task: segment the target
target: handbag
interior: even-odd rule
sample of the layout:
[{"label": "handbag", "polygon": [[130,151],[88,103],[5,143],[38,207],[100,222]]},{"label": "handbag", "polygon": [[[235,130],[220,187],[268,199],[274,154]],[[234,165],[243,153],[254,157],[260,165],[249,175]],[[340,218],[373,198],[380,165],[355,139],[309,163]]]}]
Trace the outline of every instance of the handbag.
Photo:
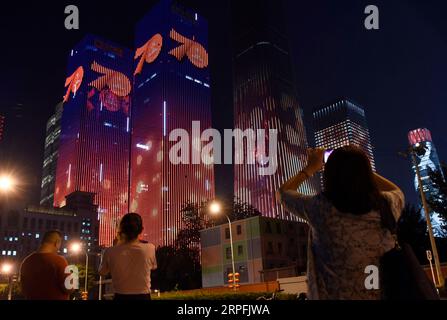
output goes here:
[{"label": "handbag", "polygon": [[[381,257],[380,266],[382,297],[385,300],[440,300],[438,292],[435,286],[424,271],[414,253],[412,248],[408,243],[397,241],[397,232],[396,224],[385,224],[386,228],[391,231],[396,241],[396,247],[386,253]],[[395,221],[390,210],[381,210],[382,221],[390,221],[391,217]]]},{"label": "handbag", "polygon": [[391,250],[384,254],[381,260],[381,283],[383,298],[385,300],[440,300],[437,290],[433,283],[428,277],[420,265],[418,260],[415,255],[411,246],[406,243],[402,243]]}]

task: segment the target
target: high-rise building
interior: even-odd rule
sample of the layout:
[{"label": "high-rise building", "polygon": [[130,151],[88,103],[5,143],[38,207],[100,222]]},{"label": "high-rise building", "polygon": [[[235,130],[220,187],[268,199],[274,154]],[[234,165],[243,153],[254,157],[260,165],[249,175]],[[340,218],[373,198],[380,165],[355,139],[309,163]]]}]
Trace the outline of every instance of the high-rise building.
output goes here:
[{"label": "high-rise building", "polygon": [[[416,158],[416,164],[412,162],[412,169],[415,174],[414,183],[416,191],[419,193],[419,185],[416,173],[416,165],[419,167],[422,183],[422,189],[428,201],[438,196],[440,191],[432,179],[432,173],[438,172],[444,180],[445,179],[443,173],[436,149],[432,139],[431,132],[425,128],[420,128],[409,132],[408,136],[408,140],[411,147],[422,151],[419,152],[415,152]],[[446,236],[442,230],[442,226],[443,222],[440,218],[438,213],[432,211],[430,214],[434,236],[439,237]],[[424,210],[422,207],[422,213],[425,218]]]},{"label": "high-rise building", "polygon": [[[277,169],[273,175],[259,175],[260,164],[253,165],[246,161],[242,164],[236,164],[234,170],[234,188],[235,196],[252,205],[265,216],[276,218],[289,218],[290,216],[275,199],[275,193],[281,184],[305,167],[307,159],[307,150],[308,146],[302,112],[297,100],[292,64],[286,32],[281,2],[265,0],[255,1],[232,1],[233,28],[234,94],[234,127],[243,131],[265,129],[269,140],[268,129],[276,129],[278,134]],[[299,188],[302,193],[309,194],[317,192],[316,183],[308,181]],[[244,158],[247,159],[247,152],[244,150]]]},{"label": "high-rise building", "polygon": [[340,99],[317,109],[313,110],[313,121],[316,147],[331,149],[335,149],[349,145],[353,145],[362,149],[367,155],[370,160],[373,170],[375,170],[375,163],[373,149],[371,142],[369,130],[367,125],[366,116],[364,108],[348,99]]},{"label": "high-rise building", "polygon": [[44,151],[44,155],[43,170],[41,188],[41,197],[40,204],[46,206],[52,206],[54,202],[54,194],[55,184],[56,168],[58,156],[59,139],[61,131],[61,127],[60,123],[63,109],[63,102],[61,102],[55,107],[55,112],[48,120],[46,128],[46,135]]},{"label": "high-rise building", "polygon": [[[194,152],[200,151],[203,145],[200,141],[200,132],[211,127],[210,81],[207,46],[208,40],[208,23],[203,17],[171,0],[161,0],[138,24],[136,30],[136,43],[132,121],[130,210],[140,213],[144,220],[144,238],[158,245],[172,244],[183,225],[181,210],[186,201],[199,202],[214,198],[214,172],[212,164],[208,165],[200,161],[193,165]],[[175,141],[169,141],[170,132],[180,128],[184,134],[188,135],[188,148],[192,155],[181,154],[188,159],[178,165],[170,161],[170,151],[180,138],[175,136]],[[200,131],[192,129],[193,121],[200,121]]]},{"label": "high-rise building", "polygon": [[100,223],[100,245],[111,245],[115,236],[115,229],[120,217],[126,213],[128,208],[129,156],[130,126],[130,111],[132,83],[132,51],[92,35],[88,35],[72,49],[68,61],[68,76],[65,83],[66,91],[61,122],[61,132],[59,146],[59,155],[57,163],[54,204],[59,207],[65,205],[65,196],[75,191],[81,191],[95,193]]}]

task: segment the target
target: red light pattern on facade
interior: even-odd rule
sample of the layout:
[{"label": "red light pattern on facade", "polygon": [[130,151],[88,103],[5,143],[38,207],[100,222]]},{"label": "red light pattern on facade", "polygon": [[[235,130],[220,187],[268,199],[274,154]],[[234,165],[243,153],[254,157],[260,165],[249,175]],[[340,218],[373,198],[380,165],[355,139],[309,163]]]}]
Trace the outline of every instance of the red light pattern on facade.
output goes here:
[{"label": "red light pattern on facade", "polygon": [[96,62],[92,62],[91,69],[96,72],[103,74],[102,76],[88,84],[100,90],[106,87],[108,87],[112,93],[119,97],[125,97],[129,95],[131,91],[131,83],[128,77],[122,73],[105,67],[101,65]]},{"label": "red light pattern on facade", "polygon": [[80,66],[73,74],[66,79],[65,83],[65,87],[67,87],[68,86],[66,94],[64,97],[63,101],[66,102],[68,101],[70,93],[76,94],[77,91],[80,87],[81,86],[84,74],[84,70],[82,66]]},{"label": "red light pattern on facade", "polygon": [[421,129],[417,129],[409,132],[408,137],[408,138],[410,145],[416,145],[417,143],[428,142],[432,142],[432,138],[431,133],[428,129],[423,128]]},{"label": "red light pattern on facade", "polygon": [[140,58],[139,62],[135,71],[133,75],[141,74],[145,61],[147,63],[151,63],[155,61],[159,55],[161,51],[163,42],[163,38],[160,34],[156,34],[150,39],[141,47],[137,49],[135,55],[134,59]]},{"label": "red light pattern on facade", "polygon": [[[143,238],[157,245],[173,245],[180,230],[185,227],[181,210],[186,202],[200,203],[214,198],[214,166],[202,164],[173,164],[169,158],[169,151],[177,142],[170,141],[169,136],[174,129],[182,129],[192,137],[192,121],[200,121],[201,132],[212,127],[210,76],[208,67],[208,55],[205,49],[208,37],[208,25],[205,19],[187,20],[182,14],[174,11],[173,0],[162,0],[138,24],[136,32],[136,47],[142,48],[135,57],[141,57],[139,61],[134,58],[134,63],[139,75],[134,78],[134,91],[132,97],[132,138],[131,153],[130,210],[142,215],[144,223]],[[157,59],[141,68],[141,62],[144,56],[143,50],[148,39],[159,33],[163,39],[163,47],[167,48],[167,38],[169,43],[169,49],[161,50]],[[190,152],[197,146],[196,141],[189,141]]]},{"label": "red light pattern on facade", "polygon": [[174,56],[180,61],[186,56],[188,57],[192,64],[199,68],[206,68],[208,65],[208,54],[205,48],[200,44],[193,39],[189,39],[176,31],[173,28],[170,33],[170,38],[182,44],[176,48],[175,48],[168,53]]},{"label": "red light pattern on facade", "polygon": [[61,120],[61,135],[56,173],[56,177],[54,201],[54,206],[63,206],[65,202],[65,196],[75,191],[95,192],[100,226],[100,245],[111,246],[116,234],[116,226],[120,219],[128,210],[129,155],[130,141],[130,121],[129,117],[131,85],[128,76],[132,74],[132,53],[128,50],[122,49],[122,59],[115,55],[110,51],[92,50],[93,44],[98,43],[95,37],[88,36],[74,49],[79,53],[70,57],[69,68],[77,65],[92,66],[85,69],[84,79],[88,79],[89,86],[83,86],[75,99],[71,99],[65,103]]}]

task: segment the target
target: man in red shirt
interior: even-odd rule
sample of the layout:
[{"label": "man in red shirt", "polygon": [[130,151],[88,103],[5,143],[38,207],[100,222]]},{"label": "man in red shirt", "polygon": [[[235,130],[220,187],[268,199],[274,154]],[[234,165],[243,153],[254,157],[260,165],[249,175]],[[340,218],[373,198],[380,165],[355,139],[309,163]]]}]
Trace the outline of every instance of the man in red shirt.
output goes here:
[{"label": "man in red shirt", "polygon": [[65,270],[68,264],[65,258],[57,254],[62,244],[62,234],[58,231],[49,231],[43,237],[41,245],[39,249],[24,259],[20,269],[20,280],[23,294],[27,300],[68,300],[70,291],[65,288],[65,281],[66,277]]}]

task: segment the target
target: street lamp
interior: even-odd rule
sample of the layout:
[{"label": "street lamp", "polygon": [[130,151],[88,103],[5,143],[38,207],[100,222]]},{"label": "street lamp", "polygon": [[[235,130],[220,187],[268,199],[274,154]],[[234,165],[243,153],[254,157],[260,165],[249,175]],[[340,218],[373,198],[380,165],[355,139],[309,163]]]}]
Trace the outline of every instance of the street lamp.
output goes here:
[{"label": "street lamp", "polygon": [[8,276],[8,300],[12,300],[12,281],[13,265],[9,263],[5,263],[2,265],[1,272],[4,274]]},{"label": "street lamp", "polygon": [[14,180],[11,176],[7,175],[2,175],[4,176],[0,176],[0,192],[6,193],[12,191],[13,188],[15,184]]},{"label": "street lamp", "polygon": [[[232,275],[233,283],[232,281],[233,286],[233,290],[237,290],[236,283],[235,263],[234,258],[233,238],[232,233],[232,224],[230,219],[228,215],[224,213],[223,213],[227,219],[228,221],[229,230],[230,236],[231,258],[232,262]],[[217,201],[213,201],[209,206],[209,210],[212,215],[217,216],[222,213],[222,209],[221,205]]]},{"label": "street lamp", "polygon": [[424,149],[424,146],[418,143],[413,147],[409,147],[407,153],[401,153],[401,155],[410,156],[415,169],[416,176],[418,184],[418,187],[423,207],[427,225],[431,247],[435,264],[435,266],[438,282],[434,284],[439,288],[443,287],[445,282],[443,277],[437,248],[433,232],[433,228],[431,222],[430,213],[427,201],[425,194],[423,190],[423,185],[419,165],[416,157],[417,153]]},{"label": "street lamp", "polygon": [[[88,252],[86,251],[84,251],[85,257],[86,255],[85,273],[85,277],[84,292],[87,293],[88,285]],[[78,242],[76,242],[71,245],[70,249],[73,253],[77,254],[81,252],[82,250],[82,244]]]}]

